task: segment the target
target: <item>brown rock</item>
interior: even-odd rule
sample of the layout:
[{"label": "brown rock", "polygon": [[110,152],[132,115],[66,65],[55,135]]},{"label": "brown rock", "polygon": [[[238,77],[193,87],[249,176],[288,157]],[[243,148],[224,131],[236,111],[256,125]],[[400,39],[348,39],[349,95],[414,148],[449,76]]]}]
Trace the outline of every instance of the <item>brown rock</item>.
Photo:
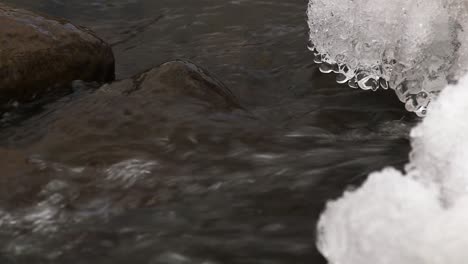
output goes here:
[{"label": "brown rock", "polygon": [[163,64],[158,67],[149,70],[133,78],[134,81],[131,89],[135,89],[150,90],[154,93],[160,94],[167,98],[182,96],[187,96],[196,98],[202,101],[208,102],[214,107],[218,109],[228,109],[241,108],[236,98],[228,88],[221,82],[212,76],[204,69],[190,62],[179,60],[175,60]]},{"label": "brown rock", "polygon": [[[37,143],[41,146],[30,153],[40,153],[39,149],[57,149],[57,153],[62,153],[75,144],[79,144],[82,150],[75,154],[91,151],[105,142],[124,142],[128,139],[140,139],[145,137],[158,138],[163,138],[180,130],[203,130],[207,127],[215,126],[218,133],[224,128],[230,130],[229,126],[231,118],[239,118],[251,120],[251,115],[239,104],[237,99],[226,86],[201,68],[189,62],[181,61],[171,61],[149,70],[132,78],[121,80],[106,84],[91,93],[84,93],[77,99],[64,103],[59,101],[48,106],[50,114],[23,123],[21,127],[11,131],[21,143],[26,145],[40,137],[45,136]],[[220,124],[225,122],[226,127]]]},{"label": "brown rock", "polygon": [[64,86],[74,80],[107,82],[114,79],[114,58],[111,48],[103,41],[97,37],[88,29],[74,25],[64,20],[56,19],[0,4],[0,103],[14,99],[27,99],[40,94],[51,88]]}]

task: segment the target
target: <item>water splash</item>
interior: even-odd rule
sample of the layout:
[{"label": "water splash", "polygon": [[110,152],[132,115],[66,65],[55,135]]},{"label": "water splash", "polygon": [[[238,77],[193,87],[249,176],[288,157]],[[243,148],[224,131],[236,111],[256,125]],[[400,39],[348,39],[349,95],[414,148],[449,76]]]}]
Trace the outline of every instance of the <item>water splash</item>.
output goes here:
[{"label": "water splash", "polygon": [[106,169],[107,179],[112,182],[117,182],[125,188],[128,188],[132,186],[138,181],[142,179],[147,175],[150,174],[152,169],[159,164],[155,161],[147,161],[136,159],[130,159],[114,164],[110,168]]}]

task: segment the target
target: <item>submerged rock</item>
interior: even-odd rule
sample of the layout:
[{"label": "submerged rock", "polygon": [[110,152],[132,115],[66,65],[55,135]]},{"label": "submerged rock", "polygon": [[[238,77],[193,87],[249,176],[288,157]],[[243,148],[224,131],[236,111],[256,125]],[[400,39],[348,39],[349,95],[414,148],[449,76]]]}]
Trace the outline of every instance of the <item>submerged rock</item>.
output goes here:
[{"label": "submerged rock", "polygon": [[164,63],[158,67],[149,70],[133,78],[133,82],[129,90],[137,90],[139,89],[152,90],[157,93],[166,94],[165,96],[174,96],[179,95],[193,97],[208,102],[214,107],[228,109],[241,108],[236,98],[233,94],[222,82],[211,76],[208,72],[192,63],[180,60],[177,60]]},{"label": "submerged rock", "polygon": [[48,17],[8,6],[0,3],[0,103],[14,99],[24,100],[32,98],[54,87],[61,87],[75,80],[107,82],[114,79],[114,57],[110,46],[96,36],[88,29],[71,24],[67,21]]},{"label": "submerged rock", "polygon": [[[242,108],[237,99],[227,87],[204,70],[190,62],[180,61],[171,61],[151,69],[132,78],[116,81],[105,85],[90,93],[84,93],[78,98],[69,102],[64,100],[48,106],[51,109],[60,109],[47,116],[37,119],[33,118],[23,127],[23,131],[33,129],[36,135],[38,126],[43,128],[44,136],[39,143],[39,149],[57,149],[57,159],[63,158],[63,152],[74,144],[78,144],[83,152],[94,153],[106,140],[112,142],[139,139],[149,137],[154,138],[189,137],[193,130],[205,131],[204,127],[210,127],[216,125],[218,132],[225,128],[231,130],[228,126],[234,118],[250,119],[251,115]],[[20,142],[26,142],[35,141],[37,137],[30,138],[26,136]],[[23,132],[19,131],[14,131],[15,137],[22,137]],[[92,155],[86,154],[86,159],[93,159]],[[125,158],[131,152],[124,151]],[[37,153],[40,151],[31,151]]]},{"label": "submerged rock", "polygon": [[[49,114],[31,118],[25,121],[22,126],[12,132],[22,147],[21,151],[0,146],[0,154],[8,157],[0,161],[0,166],[5,173],[0,178],[0,227],[2,222],[1,209],[11,202],[18,208],[34,206],[37,202],[34,197],[41,197],[45,185],[53,181],[56,173],[69,175],[71,178],[92,176],[92,180],[107,181],[106,186],[118,189],[115,204],[108,210],[116,210],[120,207],[132,207],[145,206],[146,198],[132,192],[122,196],[121,189],[127,189],[141,181],[145,181],[148,174],[154,169],[159,168],[159,158],[169,158],[177,160],[185,160],[198,151],[203,151],[204,147],[197,148],[203,143],[218,145],[221,138],[216,134],[239,133],[233,126],[232,118],[242,118],[243,124],[251,119],[246,116],[234,96],[227,87],[194,64],[182,61],[171,61],[163,64],[133,78],[114,82],[83,94],[71,101],[65,100],[55,102],[49,105],[50,110]],[[73,207],[97,197],[91,193],[67,198]],[[34,174],[34,180],[30,180],[25,187],[17,188],[20,182]],[[70,219],[53,219],[57,222]]]},{"label": "submerged rock", "polygon": [[242,108],[234,94],[220,81],[213,77],[205,70],[190,62],[179,60],[164,63],[156,67],[150,69],[131,78],[117,81],[110,83],[104,85],[91,96],[94,105],[94,100],[104,101],[108,99],[125,101],[122,105],[127,104],[137,98],[136,102],[142,109],[143,105],[150,104],[160,112],[169,108],[175,108],[182,109],[191,105],[197,105],[209,112],[226,111]]}]

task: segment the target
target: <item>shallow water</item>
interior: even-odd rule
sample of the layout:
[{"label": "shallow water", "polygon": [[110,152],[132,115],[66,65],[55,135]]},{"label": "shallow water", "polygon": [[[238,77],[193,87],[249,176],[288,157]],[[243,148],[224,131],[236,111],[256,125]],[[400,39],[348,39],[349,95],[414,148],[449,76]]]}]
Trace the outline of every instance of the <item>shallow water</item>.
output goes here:
[{"label": "shallow water", "polygon": [[83,86],[76,87],[73,93],[42,106],[22,106],[2,118],[0,134],[0,165],[3,175],[0,179],[0,263],[263,263],[325,263],[315,248],[315,225],[325,201],[338,196],[347,186],[360,183],[369,172],[391,165],[400,166],[406,162],[409,149],[408,132],[416,120],[404,110],[392,92],[363,92],[335,84],[333,75],[322,75],[312,61],[312,56],[306,48],[307,26],[305,19],[306,0],[288,4],[281,0],[262,1],[258,0],[244,1],[199,0],[195,3],[179,0],[59,1],[11,0],[15,5],[66,18],[93,29],[113,46],[117,61],[117,78],[125,78],[168,60],[185,58],[205,67],[229,87],[249,111],[228,113],[207,109],[203,104],[180,99],[161,111],[162,101],[142,91],[125,96],[110,97]]}]

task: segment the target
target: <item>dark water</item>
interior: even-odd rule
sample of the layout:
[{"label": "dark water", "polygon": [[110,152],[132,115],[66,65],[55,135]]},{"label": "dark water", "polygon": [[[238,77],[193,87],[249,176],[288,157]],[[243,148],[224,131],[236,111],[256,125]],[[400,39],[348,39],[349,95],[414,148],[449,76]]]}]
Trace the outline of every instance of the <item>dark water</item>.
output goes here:
[{"label": "dark water", "polygon": [[369,172],[391,165],[400,166],[406,162],[409,149],[407,134],[415,119],[405,112],[392,92],[363,92],[335,84],[333,75],[319,74],[306,47],[307,31],[305,20],[306,1],[216,0],[119,0],[111,1],[9,0],[14,5],[66,18],[93,29],[113,46],[117,61],[117,78],[125,78],[168,60],[185,58],[205,67],[230,87],[250,114],[218,112],[199,103],[180,99],[168,104],[143,91],[126,96],[112,96],[86,86],[76,88],[75,92],[43,106],[22,107],[2,118],[0,133],[0,166],[2,170],[0,181],[0,263],[132,263],[137,264],[176,263],[325,263],[314,247],[315,223],[326,200],[339,196],[346,187],[360,183]]}]

